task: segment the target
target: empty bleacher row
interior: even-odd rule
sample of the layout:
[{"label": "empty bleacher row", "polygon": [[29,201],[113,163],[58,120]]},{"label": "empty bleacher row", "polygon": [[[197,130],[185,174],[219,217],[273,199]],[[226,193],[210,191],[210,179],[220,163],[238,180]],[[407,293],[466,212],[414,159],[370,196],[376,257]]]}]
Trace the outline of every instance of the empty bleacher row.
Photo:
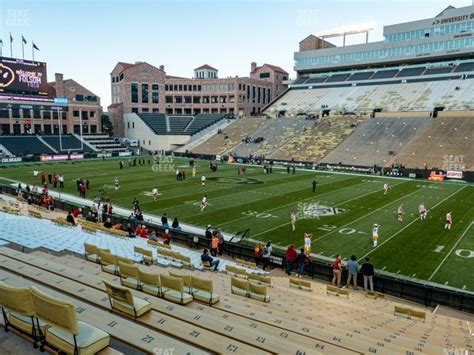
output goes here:
[{"label": "empty bleacher row", "polygon": [[55,153],[51,148],[47,146],[36,136],[28,136],[0,136],[0,144],[4,146],[11,154],[18,156],[32,155],[45,154],[51,154]]},{"label": "empty bleacher row", "polygon": [[403,83],[381,83],[375,82],[370,85],[337,87],[321,87],[309,89],[291,89],[284,95],[274,102],[265,112],[271,115],[275,115],[280,112],[284,112],[285,116],[295,116],[302,113],[307,114],[319,114],[323,108],[336,112],[354,112],[367,113],[377,109],[386,112],[411,111],[431,111],[436,107],[442,107],[446,110],[464,110],[474,108],[474,79],[454,79],[450,80],[424,81]]},{"label": "empty bleacher row", "polygon": [[102,134],[89,134],[81,136],[88,145],[93,147],[96,151],[117,152],[121,152],[126,150],[127,148],[115,138],[110,136],[106,134]]},{"label": "empty bleacher row", "polygon": [[371,166],[375,164],[382,166],[389,165],[395,157],[416,134],[426,125],[430,122],[431,118],[377,118],[368,119],[353,131],[351,135],[325,157],[321,162],[328,163],[337,164],[341,162],[345,164],[352,164],[362,166]]},{"label": "empty bleacher row", "polygon": [[321,74],[316,76],[306,77],[301,77],[292,82],[292,85],[301,85],[321,83],[329,83],[349,81],[357,81],[381,79],[399,78],[434,75],[437,74],[462,73],[470,72],[474,71],[474,62],[463,62],[465,63],[456,64],[452,63],[427,66],[423,66],[403,67],[391,69],[368,70],[342,73],[337,73]]},{"label": "empty bleacher row", "polygon": [[224,118],[229,118],[229,115],[215,114],[199,114],[195,116],[168,116],[162,113],[140,113],[138,115],[149,128],[157,135],[189,135],[191,136],[217,123]]},{"label": "empty bleacher row", "polygon": [[73,152],[77,151],[86,152],[93,152],[94,150],[84,143],[74,135],[62,135],[61,138],[58,134],[57,136],[40,136],[39,138],[44,140],[48,145],[52,147],[58,152],[65,152],[69,151]]}]

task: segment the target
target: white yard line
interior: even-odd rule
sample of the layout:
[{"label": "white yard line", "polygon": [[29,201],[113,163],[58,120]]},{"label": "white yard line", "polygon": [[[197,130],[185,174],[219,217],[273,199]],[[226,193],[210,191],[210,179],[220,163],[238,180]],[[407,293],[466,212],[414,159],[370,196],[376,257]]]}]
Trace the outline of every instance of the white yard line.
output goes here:
[{"label": "white yard line", "polygon": [[445,262],[451,254],[461,241],[470,229],[473,226],[474,222],[471,222],[451,249],[446,255],[428,279],[428,281],[431,281],[432,279],[440,269]]},{"label": "white yard line", "polygon": [[[271,209],[260,211],[258,212],[261,213],[267,213],[274,210],[297,203],[311,199],[313,199],[326,194],[334,193],[334,191],[329,191],[318,195],[317,194],[307,198],[301,200],[295,201],[290,202],[290,203],[279,205],[276,207]],[[227,224],[251,217],[252,216],[245,216],[239,218],[222,223],[218,223],[219,227],[220,227]],[[332,182],[330,182],[322,184],[318,184],[318,186],[326,185],[335,183],[336,182],[346,181],[352,178],[349,178],[345,179],[339,180]],[[349,186],[336,190],[335,191],[338,191],[360,185],[365,184],[365,182],[364,182]],[[185,216],[182,218],[187,218],[190,216]],[[253,236],[260,235],[261,234],[257,234]],[[271,230],[266,230],[269,231]]]},{"label": "white yard line", "polygon": [[[385,240],[376,247],[358,259],[361,260],[372,253],[373,252],[377,250],[386,243],[398,235],[411,225],[418,221],[418,217],[409,223],[401,229]],[[458,189],[454,192],[433,206],[430,210],[434,209],[441,204],[452,197],[454,195],[463,190],[466,186],[466,185]],[[427,280],[429,281],[431,278]]]},{"label": "white yard line", "polygon": [[378,211],[383,209],[392,204],[403,199],[407,198],[407,197],[420,191],[421,190],[416,190],[414,191],[388,203],[352,221],[348,223],[325,234],[324,234],[318,238],[315,239],[311,242],[313,243],[324,238],[329,235],[358,221]]},{"label": "white yard line", "polygon": [[[286,222],[277,226],[259,233],[252,235],[255,237],[266,233],[275,230],[284,226],[290,224],[290,222]],[[366,193],[342,202],[334,206],[338,206],[342,204],[345,204],[353,200],[355,200],[364,196],[377,192],[377,190]],[[338,190],[336,191],[338,192],[344,189],[356,187],[355,186],[366,184],[366,182],[363,182],[358,184],[349,186]],[[327,194],[333,193],[335,191],[332,191],[318,195],[316,196],[321,196]],[[271,210],[273,210],[287,205],[281,205],[278,207]],[[307,200],[308,199],[306,199],[298,201],[299,202]],[[263,213],[268,211],[264,211],[261,213]]]}]

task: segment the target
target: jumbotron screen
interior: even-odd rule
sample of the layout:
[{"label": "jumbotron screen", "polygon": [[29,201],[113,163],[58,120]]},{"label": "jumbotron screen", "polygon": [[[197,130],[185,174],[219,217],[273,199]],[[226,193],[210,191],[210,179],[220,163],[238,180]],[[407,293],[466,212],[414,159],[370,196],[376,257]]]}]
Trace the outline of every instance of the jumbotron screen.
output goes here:
[{"label": "jumbotron screen", "polygon": [[0,57],[0,93],[5,93],[29,95],[36,95],[47,96],[47,78],[46,63],[42,62],[32,61],[10,58]]}]

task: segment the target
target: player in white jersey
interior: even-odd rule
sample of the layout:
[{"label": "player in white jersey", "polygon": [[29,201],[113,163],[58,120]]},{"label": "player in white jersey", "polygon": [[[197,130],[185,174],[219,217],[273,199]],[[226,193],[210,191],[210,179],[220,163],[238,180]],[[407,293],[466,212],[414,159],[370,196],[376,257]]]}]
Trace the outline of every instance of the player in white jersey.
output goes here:
[{"label": "player in white jersey", "polygon": [[374,224],[372,231],[372,236],[373,246],[374,248],[377,247],[378,241],[378,232],[380,225],[378,224]]},{"label": "player in white jersey", "polygon": [[152,195],[155,203],[156,201],[157,203],[159,193],[158,188],[155,186],[152,190]]},{"label": "player in white jersey", "polygon": [[401,204],[400,205],[397,210],[397,219],[399,222],[403,222],[404,211],[403,208],[403,203]]},{"label": "player in white jersey", "polygon": [[207,195],[204,195],[201,201],[200,206],[201,211],[202,211],[206,208],[208,204],[208,200]]},{"label": "player in white jersey", "polygon": [[424,202],[421,202],[418,208],[419,210],[419,217],[420,221],[424,221],[426,218],[427,212],[426,208],[424,204]]},{"label": "player in white jersey", "polygon": [[37,177],[39,173],[39,171],[35,170],[33,172],[33,177]]},{"label": "player in white jersey", "polygon": [[386,183],[385,182],[383,187],[384,189],[384,195],[387,195],[389,189],[389,185]]},{"label": "player in white jersey", "polygon": [[311,242],[312,234],[306,233],[304,235],[304,252],[306,255],[310,255],[311,253]]},{"label": "player in white jersey", "polygon": [[296,229],[296,215],[295,211],[291,211],[290,218],[290,222],[292,229],[292,231],[295,231]]},{"label": "player in white jersey", "polygon": [[446,219],[445,230],[450,230],[452,225],[452,217],[451,212],[448,212],[446,216]]},{"label": "player in white jersey", "polygon": [[201,182],[202,186],[205,186],[206,184],[206,177],[203,175],[201,178]]},{"label": "player in white jersey", "polygon": [[120,182],[118,177],[116,177],[114,181],[115,191],[118,191],[120,188]]},{"label": "player in white jersey", "polygon": [[193,178],[197,176],[196,175],[197,171],[195,166],[193,166],[192,171],[192,176]]}]

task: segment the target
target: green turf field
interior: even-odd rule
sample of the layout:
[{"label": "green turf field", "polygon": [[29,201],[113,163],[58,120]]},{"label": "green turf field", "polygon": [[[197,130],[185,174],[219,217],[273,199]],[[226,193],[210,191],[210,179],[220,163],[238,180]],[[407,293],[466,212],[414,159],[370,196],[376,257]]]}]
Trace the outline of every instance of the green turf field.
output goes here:
[{"label": "green turf field", "polygon": [[[201,226],[209,224],[222,228],[225,232],[234,233],[249,228],[251,240],[271,241],[283,250],[290,243],[302,247],[304,231],[313,234],[313,252],[315,257],[328,260],[338,253],[347,259],[354,253],[359,259],[369,255],[377,269],[423,280],[429,280],[457,288],[474,291],[474,277],[472,271],[474,267],[474,186],[461,183],[434,183],[362,176],[305,171],[289,174],[283,169],[274,168],[273,174],[264,174],[261,167],[247,167],[247,175],[238,176],[236,165],[220,165],[216,173],[211,172],[206,161],[197,161],[197,178],[192,178],[187,159],[174,159],[157,167],[150,165],[130,167],[126,164],[123,170],[119,170],[117,160],[69,163],[32,164],[0,169],[0,177],[32,183],[34,169],[65,174],[67,192],[76,194],[75,179],[80,176],[91,180],[91,189],[86,197],[93,199],[101,188],[105,188],[113,204],[129,208],[134,197],[139,199],[142,210],[159,215],[165,212],[172,218],[177,216],[180,222]],[[372,248],[371,230],[374,223],[380,224],[378,248]],[[418,204],[423,201],[429,211],[426,222],[418,221]],[[452,211],[454,224],[450,232],[443,230],[447,211]],[[401,223],[396,220],[396,210],[400,203],[404,203],[405,217]],[[205,193],[209,196],[209,206],[201,213],[198,203]],[[291,231],[290,213],[294,209],[297,213],[296,233]],[[176,181],[175,172],[177,168],[186,170],[186,181]],[[156,184],[161,194],[157,203],[152,200],[151,191]],[[119,193],[113,190],[113,180],[117,175],[122,185]],[[388,182],[392,188],[387,195],[383,194],[383,182]],[[315,176],[318,182],[317,192],[313,194],[311,184]],[[204,188],[200,183],[200,175],[205,175],[208,181]]]}]

